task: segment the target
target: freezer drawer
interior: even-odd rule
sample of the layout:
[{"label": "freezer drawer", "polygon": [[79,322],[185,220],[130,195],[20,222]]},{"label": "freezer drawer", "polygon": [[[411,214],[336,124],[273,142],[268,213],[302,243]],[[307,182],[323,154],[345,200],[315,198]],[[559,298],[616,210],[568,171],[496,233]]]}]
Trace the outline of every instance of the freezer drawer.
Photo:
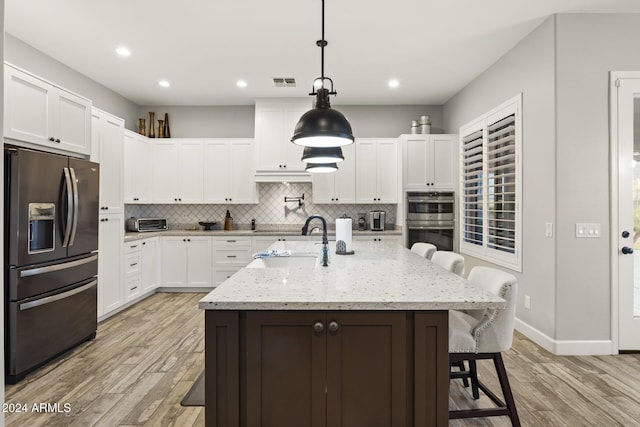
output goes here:
[{"label": "freezer drawer", "polygon": [[29,372],[80,343],[95,336],[97,325],[97,279],[93,279],[61,289],[59,292],[46,294],[38,299],[34,298],[8,303],[6,334],[6,381],[11,384],[21,380]]}]

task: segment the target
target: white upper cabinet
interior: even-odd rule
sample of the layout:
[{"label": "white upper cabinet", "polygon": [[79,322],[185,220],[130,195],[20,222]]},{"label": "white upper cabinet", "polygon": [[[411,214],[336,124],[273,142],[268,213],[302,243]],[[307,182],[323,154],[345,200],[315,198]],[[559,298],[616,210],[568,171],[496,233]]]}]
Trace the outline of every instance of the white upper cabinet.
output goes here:
[{"label": "white upper cabinet", "polygon": [[257,197],[256,184],[254,180],[255,169],[254,156],[254,139],[214,139],[205,141],[204,198],[204,203],[257,203]]},{"label": "white upper cabinet", "polygon": [[124,132],[124,202],[130,204],[152,203],[152,166],[153,164],[151,140],[146,137],[125,129]]},{"label": "white upper cabinet", "polygon": [[338,171],[334,173],[316,173],[312,174],[313,191],[313,202],[317,204],[337,204],[356,203],[356,153],[355,144],[345,146],[341,147],[344,157],[344,161],[338,163]]},{"label": "white upper cabinet", "polygon": [[403,188],[420,190],[439,189],[455,190],[457,185],[457,174],[458,148],[456,135],[437,134],[429,135],[402,135],[401,140],[403,155]]},{"label": "white upper cabinet", "polygon": [[156,139],[153,144],[153,203],[202,203],[204,192],[204,144],[201,140],[183,139]]},{"label": "white upper cabinet", "polygon": [[361,138],[356,140],[356,202],[373,204],[380,203],[397,203],[398,197],[398,149],[397,138],[377,139]]},{"label": "white upper cabinet", "polygon": [[100,163],[100,192],[99,196],[100,208],[100,213],[123,213],[124,209],[123,193],[124,189],[123,145],[124,139],[124,120],[97,109],[92,108],[92,160]]},{"label": "white upper cabinet", "polygon": [[302,115],[312,108],[311,98],[306,99],[290,99],[256,100],[255,117],[255,144],[257,177],[262,176],[266,177],[270,174],[287,174],[299,177],[298,181],[311,181],[310,175],[304,172],[305,165],[301,160],[303,148],[291,142],[296,124]]},{"label": "white upper cabinet", "polygon": [[46,147],[53,150],[59,150],[89,156],[91,152],[91,100],[81,97],[5,63],[4,136],[14,140]]}]

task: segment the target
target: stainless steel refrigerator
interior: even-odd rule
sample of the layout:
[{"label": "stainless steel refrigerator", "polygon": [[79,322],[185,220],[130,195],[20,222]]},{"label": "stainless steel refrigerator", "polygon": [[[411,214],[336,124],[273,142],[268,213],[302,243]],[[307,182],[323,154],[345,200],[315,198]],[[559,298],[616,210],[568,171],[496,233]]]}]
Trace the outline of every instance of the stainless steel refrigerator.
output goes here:
[{"label": "stainless steel refrigerator", "polygon": [[95,337],[97,322],[98,215],[99,209],[99,165],[85,160],[4,145],[5,171],[5,364],[6,382],[12,384],[23,379],[25,375],[80,343]]}]

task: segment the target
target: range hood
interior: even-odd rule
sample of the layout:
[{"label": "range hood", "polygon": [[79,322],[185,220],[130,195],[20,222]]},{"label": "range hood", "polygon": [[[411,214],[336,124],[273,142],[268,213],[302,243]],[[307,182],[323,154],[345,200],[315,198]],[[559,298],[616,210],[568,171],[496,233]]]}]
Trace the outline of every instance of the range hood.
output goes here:
[{"label": "range hood", "polygon": [[255,182],[259,183],[290,182],[312,182],[311,174],[307,172],[301,171],[263,171],[257,170],[255,176]]}]

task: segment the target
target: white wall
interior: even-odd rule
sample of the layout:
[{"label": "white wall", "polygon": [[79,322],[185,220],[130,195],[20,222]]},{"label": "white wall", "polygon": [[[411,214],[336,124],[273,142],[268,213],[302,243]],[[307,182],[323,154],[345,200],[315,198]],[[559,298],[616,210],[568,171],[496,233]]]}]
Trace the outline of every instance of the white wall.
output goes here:
[{"label": "white wall", "polygon": [[[523,228],[522,273],[511,272],[518,277],[519,285],[517,307],[517,318],[550,337],[555,336],[556,313],[555,258],[554,239],[545,237],[545,222],[555,222],[555,175],[554,171],[555,155],[554,51],[554,18],[549,18],[492,66],[446,103],[444,107],[444,122],[447,133],[458,133],[459,127],[521,92],[523,96],[523,134],[521,155],[523,172],[522,222]],[[474,265],[490,265],[480,260],[465,255],[468,272]],[[525,310],[523,302],[525,294],[531,296],[531,310]]]},{"label": "white wall", "polygon": [[[170,122],[171,136],[184,138],[195,137],[254,137],[255,113],[255,106],[208,106],[200,107],[178,106],[144,106],[139,108],[138,117],[146,119],[147,131],[149,124],[149,112],[155,112],[156,128],[157,133],[157,119],[164,119],[164,114],[168,113]],[[430,115],[432,123],[432,133],[443,133],[444,126],[442,106],[407,105],[363,106],[340,106],[333,103],[333,107],[345,115],[350,122],[355,136],[361,138],[390,137],[394,138],[404,133],[410,133],[412,119],[416,120],[423,115]],[[310,96],[308,104],[312,105],[312,100]]]},{"label": "white wall", "polygon": [[128,129],[135,131],[137,126],[138,105],[91,79],[76,71],[9,34],[5,34],[4,59],[9,62],[36,75],[52,82],[80,95],[92,100],[94,106],[124,119]]}]

